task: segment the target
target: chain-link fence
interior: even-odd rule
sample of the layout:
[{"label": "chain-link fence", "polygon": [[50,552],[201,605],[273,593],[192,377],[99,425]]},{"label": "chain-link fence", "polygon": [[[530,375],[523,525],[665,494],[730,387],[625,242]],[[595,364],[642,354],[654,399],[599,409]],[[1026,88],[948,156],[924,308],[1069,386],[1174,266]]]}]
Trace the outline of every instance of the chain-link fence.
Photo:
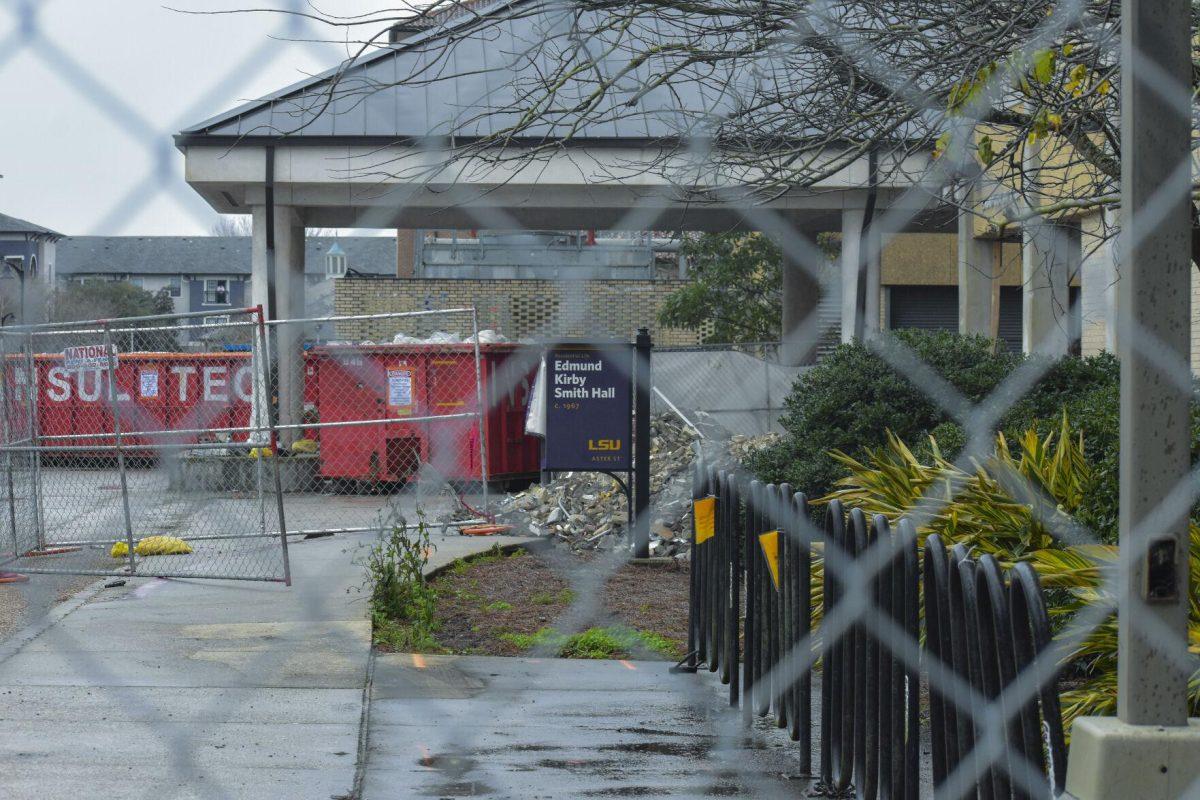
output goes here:
[{"label": "chain-link fence", "polygon": [[779,358],[779,343],[746,343],[733,345],[661,346],[655,348],[652,357],[654,407],[657,413],[676,412],[695,422],[709,422],[728,434],[753,437],[780,431],[779,419],[797,378],[809,367],[787,365]]},{"label": "chain-link fence", "polygon": [[[9,480],[7,555],[21,570],[84,574],[138,574],[138,555],[158,556],[142,570],[165,576],[286,579],[286,535],[374,531],[394,495],[431,496],[450,494],[476,515],[488,515],[488,481],[527,478],[538,472],[538,443],[524,440],[525,407],[537,356],[476,327],[474,308],[441,311],[273,321],[263,326],[253,309],[222,316],[168,316],[147,320],[114,320],[7,330],[5,420]],[[350,339],[321,342],[309,335],[320,324]],[[463,495],[480,494],[478,510]],[[489,467],[489,444],[497,454]]]},{"label": "chain-link fence", "polygon": [[[522,230],[524,221],[619,230],[761,231],[782,249],[783,351],[812,353],[827,329],[817,313],[828,257],[812,233],[840,233],[842,338],[861,343],[963,431],[964,447],[920,473],[901,497],[853,498],[893,522],[890,535],[827,535],[801,513],[780,526],[759,506],[726,551],[753,546],[771,532],[785,562],[810,544],[834,593],[828,615],[782,638],[738,616],[739,585],[752,578],[755,608],[786,616],[769,562],[720,567],[726,643],[741,624],[770,655],[754,661],[752,686],[813,689],[864,716],[841,724],[832,792],[865,788],[883,750],[907,758],[920,712],[907,701],[885,729],[877,701],[840,682],[858,647],[891,664],[892,690],[910,702],[923,672],[938,721],[976,738],[936,769],[937,797],[1045,796],[1063,766],[1037,759],[1057,743],[1026,737],[1016,758],[1005,733],[1028,729],[1065,662],[1083,676],[1112,675],[1095,707],[1117,708],[1125,722],[1183,726],[1195,703],[1195,619],[1189,520],[1200,489],[1187,436],[1191,396],[1188,228],[1194,100],[1188,57],[1189,5],[1068,2],[1016,4],[632,4],[533,2],[472,9],[440,4],[377,52],[370,42],[332,74],[186,134],[190,181],[217,210],[253,208],[259,226],[286,196],[301,223]],[[467,310],[376,314],[364,298],[362,315],[333,320],[339,341],[311,342],[306,320],[202,322],[201,335],[231,333],[218,352],[184,347],[188,325],[106,323],[4,332],[5,556],[22,570],[284,578],[287,531],[367,530],[392,495],[529,472],[522,417],[535,358],[501,341],[487,341]],[[1070,251],[1083,215],[1120,204],[1124,270],[1110,264],[1121,317],[1109,319],[1122,358],[1119,547],[1064,510],[1048,477],[997,456],[996,430],[1057,362],[1031,357],[970,396],[881,325],[880,255],[890,240],[913,230],[958,236],[959,317],[963,330],[995,331],[999,288],[979,241],[1022,238],[1025,349],[1056,357],[1070,350],[1069,277],[1083,255]],[[755,354],[698,350],[656,355],[657,399],[685,416],[699,410],[749,434],[774,427],[788,369]],[[961,581],[949,598],[967,648],[923,648],[907,597],[900,610],[878,590],[896,574],[896,554],[937,560],[940,544],[994,547],[997,509],[1011,510],[1039,537],[980,571],[974,553],[949,548]],[[964,586],[1017,596],[1028,570],[1075,576],[1049,645],[1019,655],[969,639],[1002,616],[1002,603],[971,609]],[[629,339],[627,284],[603,287],[586,270],[537,287],[534,338],[553,340],[566,331]],[[687,692],[713,763],[745,793],[776,797],[795,790],[766,782],[742,749],[744,718],[712,711],[711,687],[696,681]],[[619,546],[569,572],[571,606],[549,624],[577,631],[604,609],[601,588],[631,555]],[[478,714],[446,713],[444,750],[467,772],[510,788],[515,781],[470,758],[482,733]],[[50,36],[27,41],[116,120],[127,104],[93,87]],[[189,762],[202,743],[186,734],[172,741],[171,782],[221,783]],[[518,686],[493,707],[489,725],[504,730],[529,709]],[[161,189],[158,173],[110,209],[118,221]],[[192,553],[145,554],[147,540],[178,534]],[[1197,792],[1177,757],[1170,797]],[[779,701],[771,689],[745,699],[756,717]],[[954,504],[970,491],[986,511],[967,520]],[[33,3],[20,3],[16,42],[34,25]],[[1130,16],[1157,33],[1150,45],[1122,26]],[[964,531],[962,542],[930,542],[931,531]],[[229,151],[248,154],[246,171],[233,176]],[[847,391],[833,401],[854,412],[857,398]],[[395,22],[387,12],[353,26]],[[911,772],[893,787],[911,796]],[[1109,213],[1095,235],[1110,240]],[[352,155],[329,157],[331,140]],[[363,770],[374,753],[360,741]],[[779,722],[800,705],[789,697]]]},{"label": "chain-link fence", "polygon": [[[2,337],[10,391],[5,399],[6,456],[15,464],[8,492],[7,558],[23,571],[108,575],[143,575],[288,580],[283,510],[279,504],[277,464],[268,458],[274,436],[268,412],[264,329],[257,309],[231,312],[223,322],[190,314],[4,329]],[[188,349],[197,334],[244,342],[238,352],[201,352]]]}]

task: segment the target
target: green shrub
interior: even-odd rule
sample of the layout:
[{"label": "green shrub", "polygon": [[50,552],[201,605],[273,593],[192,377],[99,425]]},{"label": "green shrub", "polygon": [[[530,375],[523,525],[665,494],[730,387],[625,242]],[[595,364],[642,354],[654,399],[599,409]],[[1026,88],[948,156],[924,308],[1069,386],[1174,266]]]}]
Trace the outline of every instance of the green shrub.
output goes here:
[{"label": "green shrub", "polygon": [[[948,548],[961,542],[974,554],[991,553],[1004,568],[1025,560],[1039,573],[1054,629],[1062,636],[1075,615],[1091,604],[1112,602],[1101,580],[1117,567],[1119,550],[1115,544],[1077,546],[1054,537],[1048,519],[1081,518],[1095,488],[1096,470],[1084,454],[1089,450],[1090,420],[1073,420],[1061,415],[1057,429],[1045,434],[1033,426],[1017,437],[997,436],[995,451],[966,471],[939,457],[933,447],[929,459],[921,459],[903,442],[891,436],[886,446],[870,450],[861,460],[838,454],[850,473],[825,500],[837,499],[868,514],[882,513],[893,522],[913,509],[927,493],[942,502],[917,531],[918,547],[923,547],[926,535],[937,534]],[[1113,715],[1116,706],[1117,630],[1115,614],[1107,617],[1080,641],[1073,643],[1062,670],[1073,682],[1061,695],[1064,728],[1081,715]],[[1009,491],[1006,476],[1015,474],[1039,489],[1047,503],[1038,510]],[[1194,583],[1190,589],[1189,641],[1200,641],[1200,589]],[[1200,672],[1196,670],[1189,680],[1189,713],[1200,711]],[[1200,527],[1193,523],[1189,532],[1190,563],[1200,562]],[[1115,410],[1107,405],[1107,390],[1096,390],[1087,401],[1115,419]],[[813,563],[814,595],[823,595],[823,564],[819,556]]]},{"label": "green shrub", "polygon": [[[765,482],[789,482],[812,497],[826,494],[848,470],[829,454],[836,449],[858,459],[870,449],[886,446],[888,430],[902,441],[913,443],[915,455],[926,460],[930,454],[928,437],[933,434],[944,457],[954,460],[967,444],[966,432],[927,396],[928,386],[918,386],[860,343],[839,345],[823,362],[800,376],[787,399],[781,422],[785,434],[779,442],[752,457],[748,468]],[[1088,458],[1095,467],[1095,490],[1080,510],[1080,519],[1107,538],[1116,535],[1116,471],[1119,365],[1114,356],[1104,354],[1083,359],[1068,357],[1044,366],[1044,373],[1029,391],[1012,402],[997,427],[1014,437],[1032,426],[1045,433],[1055,430],[1065,409],[1070,420],[1088,422]],[[1025,355],[996,349],[989,338],[941,332],[901,330],[892,334],[973,404],[989,396],[1019,366],[1027,362]]]},{"label": "green shrub", "polygon": [[[815,497],[828,491],[846,471],[828,453],[836,449],[853,455],[884,444],[887,429],[906,441],[921,441],[929,431],[950,419],[926,395],[927,386],[916,385],[861,343],[840,344],[822,363],[800,375],[786,401],[781,423],[786,433],[781,441],[755,455],[749,468],[765,481],[785,481]],[[978,336],[962,336],[944,332],[901,330],[893,335],[971,401],[980,401],[1021,362],[1021,355],[995,351],[991,340]]]}]

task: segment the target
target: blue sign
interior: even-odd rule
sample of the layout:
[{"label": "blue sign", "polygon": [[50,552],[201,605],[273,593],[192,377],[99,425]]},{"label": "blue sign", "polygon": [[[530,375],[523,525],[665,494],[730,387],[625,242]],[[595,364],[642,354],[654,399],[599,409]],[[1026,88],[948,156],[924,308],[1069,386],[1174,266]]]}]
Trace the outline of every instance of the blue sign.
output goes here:
[{"label": "blue sign", "polygon": [[627,471],[632,469],[632,411],[633,349],[631,345],[615,344],[611,345],[563,345],[547,352],[546,422],[545,469],[557,471],[587,470]]}]

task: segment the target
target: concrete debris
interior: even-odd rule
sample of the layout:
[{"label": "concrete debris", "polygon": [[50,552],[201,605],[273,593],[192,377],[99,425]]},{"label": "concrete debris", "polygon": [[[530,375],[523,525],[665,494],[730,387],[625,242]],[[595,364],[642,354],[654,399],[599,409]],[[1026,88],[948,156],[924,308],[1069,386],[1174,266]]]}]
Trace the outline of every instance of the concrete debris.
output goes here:
[{"label": "concrete debris", "polygon": [[[572,472],[558,474],[545,486],[536,484],[501,501],[498,520],[514,525],[517,531],[528,531],[533,535],[553,537],[557,541],[574,549],[611,549],[621,544],[628,544],[629,512],[626,495],[611,477],[596,473]],[[702,444],[710,463],[719,462],[706,452],[711,447],[721,447],[722,439],[705,434],[704,440],[675,415],[663,414],[655,417],[651,423],[650,485],[651,495],[651,555],[665,557],[686,555],[691,533],[691,467]]]},{"label": "concrete debris", "polygon": [[768,433],[757,436],[735,435],[730,438],[728,448],[731,457],[740,464],[744,464],[750,456],[777,443],[782,437],[777,433]]}]

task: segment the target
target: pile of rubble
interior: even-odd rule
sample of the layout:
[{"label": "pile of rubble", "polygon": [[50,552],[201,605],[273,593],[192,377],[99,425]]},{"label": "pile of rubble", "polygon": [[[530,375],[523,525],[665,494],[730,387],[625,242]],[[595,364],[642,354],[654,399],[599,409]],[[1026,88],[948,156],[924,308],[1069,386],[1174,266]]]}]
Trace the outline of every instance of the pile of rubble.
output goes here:
[{"label": "pile of rubble", "polygon": [[728,443],[728,451],[733,460],[744,465],[752,455],[775,444],[782,439],[779,433],[768,433],[757,436],[735,435],[731,437]]},{"label": "pile of rubble", "polygon": [[[535,485],[502,501],[498,520],[513,525],[516,531],[552,537],[574,549],[610,549],[628,540],[629,510],[625,493],[610,476],[588,472],[558,473],[548,485]],[[658,415],[651,422],[650,473],[651,507],[651,554],[655,556],[677,556],[687,554],[690,532],[691,466],[703,444],[710,441],[672,415]]]}]

